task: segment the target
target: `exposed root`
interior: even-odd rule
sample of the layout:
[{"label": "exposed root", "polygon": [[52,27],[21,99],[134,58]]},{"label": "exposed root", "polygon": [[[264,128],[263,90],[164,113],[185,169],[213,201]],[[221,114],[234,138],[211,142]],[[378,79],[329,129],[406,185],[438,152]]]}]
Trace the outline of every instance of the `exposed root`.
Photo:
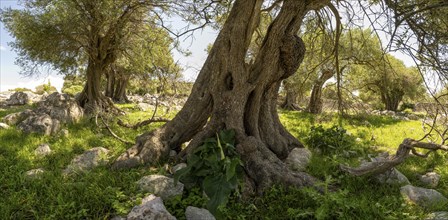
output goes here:
[{"label": "exposed root", "polygon": [[154,119],[150,119],[142,121],[132,125],[124,122],[120,120],[118,120],[117,124],[124,127],[128,128],[137,129],[143,126],[145,126],[155,122],[169,122],[170,120],[166,118],[152,118]]},{"label": "exposed root", "polygon": [[251,179],[255,182],[256,186],[255,186],[257,193],[261,193],[266,189],[275,184],[280,184],[286,186],[304,187],[309,186],[314,186],[318,181],[317,179],[304,172],[292,172],[281,160],[277,158],[275,154],[270,151],[263,142],[251,136],[247,138],[241,143],[237,145],[237,149],[241,156],[244,163],[244,168]]},{"label": "exposed root", "polygon": [[[431,143],[422,142],[407,138],[403,140],[394,156],[389,156],[386,160],[370,162],[360,167],[355,168],[343,165],[340,165],[340,168],[344,171],[349,173],[355,176],[368,176],[380,174],[385,172],[391,169],[400,164],[411,154],[417,156],[426,158],[431,152],[438,150],[448,151],[448,146]],[[417,151],[418,148],[423,149],[429,150],[425,155]]]},{"label": "exposed root", "polygon": [[[103,124],[112,136],[122,142],[126,144],[133,144],[133,143],[122,138],[115,134],[110,127],[106,122],[104,119],[104,118],[100,113],[99,115],[101,118]],[[98,118],[96,117],[95,117],[96,119]],[[96,122],[97,124],[97,119]]]}]

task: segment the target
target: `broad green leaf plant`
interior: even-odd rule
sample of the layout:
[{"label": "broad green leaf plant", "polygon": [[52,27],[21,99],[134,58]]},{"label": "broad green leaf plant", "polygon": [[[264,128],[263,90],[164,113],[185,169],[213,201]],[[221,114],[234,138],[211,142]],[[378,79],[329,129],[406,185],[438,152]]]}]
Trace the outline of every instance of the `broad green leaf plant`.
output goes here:
[{"label": "broad green leaf plant", "polygon": [[232,130],[224,130],[215,135],[216,137],[206,139],[201,146],[196,149],[187,159],[187,167],[180,170],[175,173],[174,178],[176,182],[180,181],[187,185],[199,185],[209,199],[207,203],[207,207],[212,214],[219,215],[218,211],[218,207],[226,204],[231,193],[237,189],[242,172],[242,163],[236,151],[235,144],[235,132]]}]

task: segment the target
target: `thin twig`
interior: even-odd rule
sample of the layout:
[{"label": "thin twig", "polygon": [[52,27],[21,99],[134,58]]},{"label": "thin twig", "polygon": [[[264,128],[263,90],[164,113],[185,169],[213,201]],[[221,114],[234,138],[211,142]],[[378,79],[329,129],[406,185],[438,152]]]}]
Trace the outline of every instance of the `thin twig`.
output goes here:
[{"label": "thin twig", "polygon": [[104,125],[107,129],[111,135],[120,141],[126,144],[131,144],[131,145],[135,143],[130,142],[126,140],[125,140],[114,133],[107,123],[105,121],[102,115],[99,115],[101,118]]}]

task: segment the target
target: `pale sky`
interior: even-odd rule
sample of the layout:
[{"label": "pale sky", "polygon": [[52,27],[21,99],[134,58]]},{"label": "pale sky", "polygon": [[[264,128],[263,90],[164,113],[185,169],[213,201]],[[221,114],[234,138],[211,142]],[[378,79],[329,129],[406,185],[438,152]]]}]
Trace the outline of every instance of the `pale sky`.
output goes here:
[{"label": "pale sky", "polygon": [[[50,80],[51,84],[56,87],[60,92],[63,82],[62,76],[54,72],[47,76],[33,77],[30,78],[19,75],[20,67],[14,64],[17,54],[6,44],[14,40],[4,28],[4,24],[0,23],[0,91],[6,91],[13,88],[22,87],[33,89],[38,85],[46,83]],[[181,39],[181,46],[184,50],[187,49],[191,51],[192,55],[188,57],[185,57],[177,52],[173,52],[174,59],[182,65],[184,69],[184,79],[190,81],[194,81],[207,56],[206,49],[209,44],[213,43],[218,32],[210,28],[207,28],[201,31],[196,31],[192,38]],[[17,0],[0,0],[0,8],[10,7],[18,9]],[[398,53],[392,54],[403,61],[408,66],[414,65],[410,58]],[[180,28],[184,26],[177,21],[172,23],[173,27]]]},{"label": "pale sky", "polygon": [[[0,21],[0,92],[15,88],[22,87],[28,88],[34,90],[36,86],[46,83],[50,80],[51,84],[56,87],[60,91],[63,84],[63,76],[56,73],[57,72],[52,73],[48,76],[32,77],[30,78],[19,75],[20,67],[14,64],[17,55],[6,43],[11,42],[15,39],[4,29],[4,25]],[[184,79],[191,81],[194,81],[207,56],[206,49],[208,45],[214,42],[217,32],[210,28],[203,29],[205,30],[195,32],[194,36],[186,39],[181,38],[181,46],[184,50],[187,49],[192,52],[192,56],[186,57],[177,52],[173,52],[174,60],[182,65],[184,69]],[[19,8],[16,0],[0,0],[0,8],[10,7],[15,8]],[[182,24],[177,23],[173,23],[173,27],[183,27]]]}]

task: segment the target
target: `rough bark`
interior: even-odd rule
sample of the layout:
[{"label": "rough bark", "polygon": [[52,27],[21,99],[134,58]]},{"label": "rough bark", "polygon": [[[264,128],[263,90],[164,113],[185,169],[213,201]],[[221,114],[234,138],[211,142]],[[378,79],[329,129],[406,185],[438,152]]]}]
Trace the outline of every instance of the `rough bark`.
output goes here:
[{"label": "rough bark", "polygon": [[322,70],[322,75],[318,78],[313,86],[309,104],[307,108],[307,111],[314,114],[321,114],[323,105],[322,100],[322,92],[324,83],[328,80],[334,75],[334,71],[332,70]]},{"label": "rough bark", "polygon": [[[268,29],[266,36],[253,64],[245,63],[246,54],[255,28],[259,22],[262,0],[236,0],[228,18],[219,34],[199,75],[193,87],[192,92],[182,110],[176,115],[174,119],[155,131],[146,133],[137,138],[136,144],[119,157],[114,163],[113,168],[127,168],[146,163],[156,164],[159,160],[167,157],[171,148],[180,152],[179,156],[187,155],[200,145],[205,138],[214,136],[217,131],[224,129],[233,129],[236,133],[237,150],[243,161],[246,174],[253,182],[258,193],[275,183],[281,183],[286,185],[303,186],[314,185],[315,179],[305,173],[296,173],[289,170],[283,161],[292,149],[304,146],[284,128],[278,117],[276,105],[279,87],[282,80],[294,74],[302,61],[305,53],[304,42],[296,35],[306,13],[310,10],[323,7],[326,1],[307,1],[285,0],[279,13]],[[191,140],[186,149],[181,149],[181,143]]]},{"label": "rough bark", "polygon": [[391,91],[387,91],[390,89],[389,88],[384,88],[381,92],[381,99],[384,105],[386,110],[395,111],[397,111],[399,104],[403,98],[404,94],[404,92],[399,89],[392,89]]},{"label": "rough bark", "polygon": [[127,88],[127,86],[129,82],[129,76],[124,75],[119,73],[117,69],[113,66],[111,66],[107,72],[106,77],[107,80],[106,87],[105,95],[113,100],[114,102],[119,103],[127,103],[130,101],[129,100],[126,94]]},{"label": "rough bark", "polygon": [[101,93],[100,88],[101,90],[101,78],[104,72],[104,64],[103,64],[92,59],[89,59],[86,76],[87,80],[83,90],[79,95],[77,99],[80,104],[84,109],[85,112],[89,114],[95,114],[104,110],[109,111],[116,111],[112,101],[107,97]]},{"label": "rough bark", "polygon": [[282,108],[286,110],[290,110],[294,111],[300,110],[300,108],[297,102],[298,96],[299,95],[296,89],[292,87],[293,86],[288,83],[284,83],[284,88],[286,92],[286,96],[284,101],[281,105],[281,109]]}]

